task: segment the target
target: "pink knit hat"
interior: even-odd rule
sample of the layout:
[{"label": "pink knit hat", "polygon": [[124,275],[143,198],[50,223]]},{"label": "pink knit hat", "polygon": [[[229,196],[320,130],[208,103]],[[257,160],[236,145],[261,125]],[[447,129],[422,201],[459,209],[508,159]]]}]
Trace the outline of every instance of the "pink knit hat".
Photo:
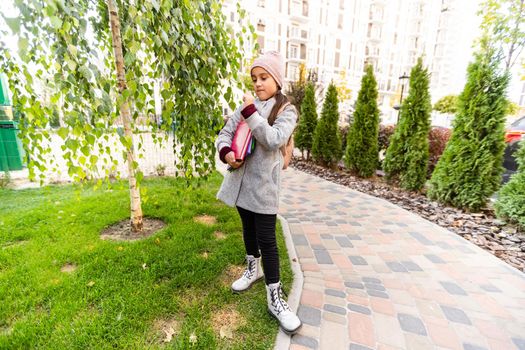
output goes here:
[{"label": "pink knit hat", "polygon": [[277,51],[269,51],[255,59],[250,69],[250,73],[255,67],[261,67],[267,71],[275,80],[278,86],[282,88],[283,84],[283,79],[285,72],[284,60],[281,54]]}]

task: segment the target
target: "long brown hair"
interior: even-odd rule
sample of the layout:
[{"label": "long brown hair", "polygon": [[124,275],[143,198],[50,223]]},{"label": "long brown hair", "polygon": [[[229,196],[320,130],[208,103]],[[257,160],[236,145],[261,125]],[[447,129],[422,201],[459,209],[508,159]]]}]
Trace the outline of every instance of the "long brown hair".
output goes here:
[{"label": "long brown hair", "polygon": [[274,96],[276,101],[272,109],[268,118],[268,121],[269,125],[273,125],[276,119],[277,119],[277,115],[282,106],[289,102],[289,99],[282,93],[281,89],[279,89]]}]

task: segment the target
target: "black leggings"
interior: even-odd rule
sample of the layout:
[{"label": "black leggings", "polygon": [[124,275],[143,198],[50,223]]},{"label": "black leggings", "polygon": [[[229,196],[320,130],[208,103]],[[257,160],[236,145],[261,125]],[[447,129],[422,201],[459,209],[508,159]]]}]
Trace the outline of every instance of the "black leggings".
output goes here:
[{"label": "black leggings", "polygon": [[279,258],[276,237],[276,214],[260,214],[238,207],[237,208],[240,215],[243,227],[243,237],[247,255],[252,255],[255,257],[262,255],[262,260],[266,284],[276,283],[280,281],[279,266]]}]

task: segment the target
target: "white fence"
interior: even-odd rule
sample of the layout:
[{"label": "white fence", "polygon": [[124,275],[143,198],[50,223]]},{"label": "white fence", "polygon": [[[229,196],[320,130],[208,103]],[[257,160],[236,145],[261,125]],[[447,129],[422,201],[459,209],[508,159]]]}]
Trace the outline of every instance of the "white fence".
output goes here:
[{"label": "white fence", "polygon": [[[159,133],[155,134],[157,140],[155,142],[152,132],[145,132],[134,135],[134,143],[136,154],[136,160],[139,165],[139,169],[146,175],[157,174],[157,167],[161,166],[165,168],[164,171],[165,175],[176,175],[175,163],[176,159],[173,149],[173,135],[168,135],[164,133]],[[107,135],[107,141],[104,135],[99,145],[95,146],[92,154],[97,156],[96,170],[89,175],[94,178],[105,177],[108,171],[117,176],[124,178],[128,176],[128,170],[124,150],[124,146],[120,142],[118,134],[115,132]],[[45,182],[61,182],[72,180],[68,173],[68,166],[62,148],[64,141],[60,136],[51,131],[51,139],[43,144],[43,147],[50,152],[46,155],[46,166],[47,170],[43,173],[45,177]],[[12,172],[13,179],[17,179],[27,178],[28,174],[27,169],[20,172]],[[104,150],[107,146],[111,151],[111,158],[104,152],[100,152],[101,146]],[[42,173],[36,169],[36,179],[38,180]]]}]

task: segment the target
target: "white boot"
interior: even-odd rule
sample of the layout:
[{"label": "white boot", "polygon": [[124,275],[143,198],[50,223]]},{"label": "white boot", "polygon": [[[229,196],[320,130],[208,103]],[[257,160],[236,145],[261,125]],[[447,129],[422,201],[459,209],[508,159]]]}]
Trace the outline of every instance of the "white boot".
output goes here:
[{"label": "white boot", "polygon": [[295,334],[302,325],[300,320],[295,313],[293,313],[283,297],[283,292],[281,283],[277,282],[266,286],[267,291],[267,295],[268,309],[269,313],[279,321],[281,327],[285,333],[290,334]]},{"label": "white boot", "polygon": [[240,278],[233,282],[231,287],[232,291],[237,293],[245,291],[249,289],[253,283],[261,279],[264,275],[263,270],[261,264],[261,257],[257,258],[251,255],[247,255],[246,258],[248,265],[243,274]]}]

